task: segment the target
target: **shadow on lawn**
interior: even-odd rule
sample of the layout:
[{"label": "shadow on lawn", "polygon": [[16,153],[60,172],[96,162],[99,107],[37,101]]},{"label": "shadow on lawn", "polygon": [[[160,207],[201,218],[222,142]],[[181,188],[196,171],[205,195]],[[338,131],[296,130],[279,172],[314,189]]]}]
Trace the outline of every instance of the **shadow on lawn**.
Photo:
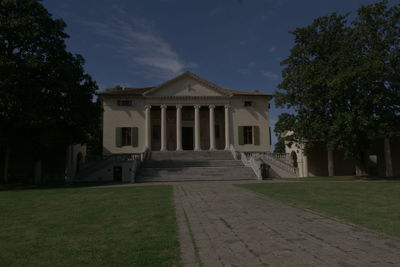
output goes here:
[{"label": "shadow on lawn", "polygon": [[77,182],[73,183],[53,184],[33,185],[35,184],[11,184],[3,185],[5,184],[0,184],[0,192],[3,191],[30,190],[57,189],[78,188],[83,188],[97,186],[95,187],[102,186],[119,185],[124,183],[118,182]]}]

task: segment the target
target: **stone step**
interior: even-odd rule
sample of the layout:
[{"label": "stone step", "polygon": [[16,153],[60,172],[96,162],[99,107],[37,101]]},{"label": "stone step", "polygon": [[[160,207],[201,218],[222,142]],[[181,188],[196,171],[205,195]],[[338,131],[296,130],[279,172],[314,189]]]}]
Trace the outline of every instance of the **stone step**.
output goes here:
[{"label": "stone step", "polygon": [[230,151],[167,151],[163,152],[159,151],[152,151],[151,154],[151,159],[154,160],[214,160],[212,159],[219,160],[233,160],[233,157]]},{"label": "stone step", "polygon": [[243,165],[241,161],[233,160],[148,160],[144,162],[143,161],[141,168],[171,168],[194,167],[222,167],[237,166],[241,166]]},{"label": "stone step", "polygon": [[248,167],[240,166],[232,166],[230,167],[193,167],[171,168],[142,168],[138,170],[136,182],[141,182],[166,181],[190,181],[213,180],[252,180],[257,179],[252,169]]}]

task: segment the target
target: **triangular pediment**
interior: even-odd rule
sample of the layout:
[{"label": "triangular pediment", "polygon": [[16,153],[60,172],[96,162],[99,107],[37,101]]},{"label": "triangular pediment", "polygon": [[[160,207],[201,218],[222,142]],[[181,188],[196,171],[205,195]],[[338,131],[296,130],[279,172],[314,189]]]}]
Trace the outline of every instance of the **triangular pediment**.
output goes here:
[{"label": "triangular pediment", "polygon": [[174,96],[182,96],[186,97],[195,96],[226,96],[228,95],[223,89],[216,85],[190,72],[186,72],[172,79],[167,81],[160,85],[144,93],[144,95],[149,96],[157,97]]}]

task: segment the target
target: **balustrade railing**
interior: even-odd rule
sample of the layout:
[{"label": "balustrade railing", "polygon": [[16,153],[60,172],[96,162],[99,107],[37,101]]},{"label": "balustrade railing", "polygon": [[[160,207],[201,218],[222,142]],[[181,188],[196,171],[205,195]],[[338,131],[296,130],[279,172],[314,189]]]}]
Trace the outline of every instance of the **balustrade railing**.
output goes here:
[{"label": "balustrade railing", "polygon": [[298,168],[293,166],[293,161],[290,157],[290,154],[284,153],[259,152],[242,152],[242,157],[246,157],[243,161],[246,165],[246,162],[250,162],[251,157],[252,158],[256,159],[260,159],[268,163],[273,164],[278,167],[292,174],[297,175],[298,175],[299,171]]},{"label": "balustrade railing", "polygon": [[107,155],[91,156],[86,158],[86,162],[80,166],[79,172],[82,173],[90,173],[90,172],[106,165],[115,163],[119,162],[130,161],[134,161],[136,160],[140,162],[145,160],[149,158],[151,151],[147,150],[142,153],[117,154]]}]

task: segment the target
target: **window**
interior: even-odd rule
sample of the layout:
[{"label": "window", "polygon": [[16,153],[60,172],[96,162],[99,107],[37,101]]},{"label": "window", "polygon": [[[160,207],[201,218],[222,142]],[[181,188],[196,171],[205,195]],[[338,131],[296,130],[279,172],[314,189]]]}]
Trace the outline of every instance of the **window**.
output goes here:
[{"label": "window", "polygon": [[247,107],[252,106],[252,101],[244,101],[244,106]]},{"label": "window", "polygon": [[121,128],[121,145],[123,146],[127,146],[131,145],[132,141],[132,135],[131,128]]},{"label": "window", "polygon": [[136,127],[119,127],[117,128],[116,129],[116,145],[117,147],[128,146],[137,147],[138,145],[138,128]]},{"label": "window", "polygon": [[117,100],[118,107],[119,106],[132,106],[132,101],[130,100]]},{"label": "window", "polygon": [[239,126],[238,129],[239,145],[260,145],[260,133],[259,126]]},{"label": "window", "polygon": [[253,127],[251,126],[244,126],[243,129],[243,136],[244,144],[253,144]]}]

